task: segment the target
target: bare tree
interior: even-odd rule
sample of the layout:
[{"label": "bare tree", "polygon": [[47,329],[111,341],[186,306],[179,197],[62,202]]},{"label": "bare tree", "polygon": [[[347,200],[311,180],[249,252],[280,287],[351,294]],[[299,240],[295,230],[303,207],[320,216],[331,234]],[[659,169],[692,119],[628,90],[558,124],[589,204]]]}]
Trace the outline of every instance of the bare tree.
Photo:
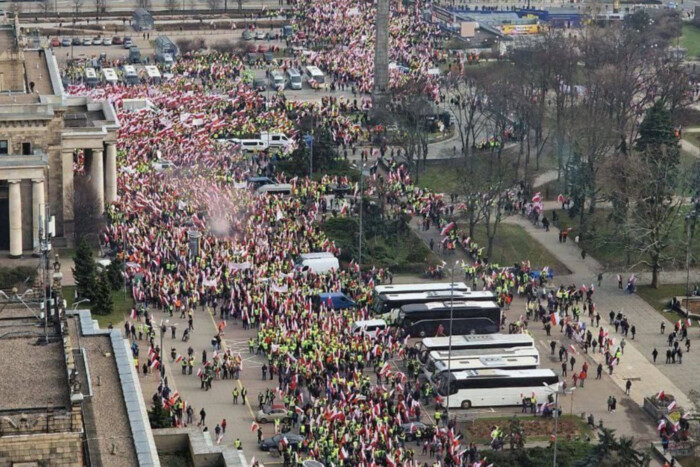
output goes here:
[{"label": "bare tree", "polygon": [[137,3],[137,5],[141,8],[147,8],[145,9],[151,8],[151,1],[149,0],[138,0]]},{"label": "bare tree", "polygon": [[220,10],[222,5],[223,0],[207,0],[207,6],[212,10]]},{"label": "bare tree", "polygon": [[477,67],[466,72],[451,73],[447,78],[447,105],[455,120],[457,134],[460,138],[461,148],[461,154],[466,157],[472,156],[477,137],[485,126],[485,117],[481,111],[483,86],[482,81],[489,75]]},{"label": "bare tree", "polygon": [[41,12],[42,12],[43,16],[48,16],[49,13],[53,12],[54,2],[54,0],[42,0],[38,3],[38,7]]},{"label": "bare tree", "polygon": [[166,0],[166,7],[168,11],[173,12],[180,6],[180,2],[177,0]]},{"label": "bare tree", "polygon": [[87,176],[74,176],[73,189],[74,222],[75,236],[77,240],[93,235],[97,235],[103,227],[105,221],[102,212],[105,206],[100,206],[100,201],[88,177]]},{"label": "bare tree", "polygon": [[81,11],[83,6],[84,0],[72,0],[72,3],[75,17],[77,17]]},{"label": "bare tree", "polygon": [[98,21],[101,16],[107,12],[108,1],[106,0],[94,0],[96,15]]},{"label": "bare tree", "polygon": [[424,87],[417,81],[411,81],[395,91],[395,100],[399,102],[392,111],[394,121],[398,128],[399,145],[403,148],[409,170],[414,174],[417,181],[422,162],[424,167],[428,156],[429,131],[427,117],[433,114],[433,103],[423,91]]},{"label": "bare tree", "polygon": [[22,13],[23,7],[22,3],[18,1],[11,1],[8,6],[7,10],[11,17],[13,17]]}]

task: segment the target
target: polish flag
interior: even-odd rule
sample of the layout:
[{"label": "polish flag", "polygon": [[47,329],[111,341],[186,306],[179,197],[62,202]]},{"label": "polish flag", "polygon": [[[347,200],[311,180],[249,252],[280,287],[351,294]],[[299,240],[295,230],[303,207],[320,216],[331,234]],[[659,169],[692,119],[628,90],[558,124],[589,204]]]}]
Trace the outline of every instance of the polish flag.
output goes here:
[{"label": "polish flag", "polygon": [[675,409],[677,405],[677,401],[674,400],[674,401],[669,404],[668,407],[668,411],[670,412],[674,409]]},{"label": "polish flag", "polygon": [[255,421],[253,421],[251,427],[251,432],[256,432],[258,430],[259,426]]},{"label": "polish flag", "polygon": [[662,389],[657,395],[656,398],[661,401],[663,401],[665,397],[665,393]]},{"label": "polish flag", "polygon": [[137,319],[138,315],[137,310],[134,308],[132,308],[131,313],[130,315],[131,319]]},{"label": "polish flag", "polygon": [[692,324],[690,318],[687,318],[686,322],[686,326],[689,327],[691,327]]},{"label": "polish flag", "polygon": [[666,424],[665,420],[660,420],[658,425],[657,427],[657,431],[661,431],[666,425]]},{"label": "polish flag", "polygon": [[442,230],[440,235],[443,236],[447,235],[455,226],[455,222],[451,222],[445,226]]},{"label": "polish flag", "polygon": [[388,453],[386,456],[386,459],[388,467],[396,467],[396,464],[392,458]]},{"label": "polish flag", "polygon": [[576,354],[576,352],[575,348],[572,343],[569,347],[569,351],[574,354]]},{"label": "polish flag", "polygon": [[159,365],[160,367],[160,362],[157,360],[153,360],[153,362],[151,364],[151,368],[154,369],[158,369]]},{"label": "polish flag", "polygon": [[388,370],[389,368],[389,362],[386,362],[381,369],[379,373],[379,374],[383,376]]},{"label": "polish flag", "polygon": [[197,373],[197,377],[200,377],[201,378],[203,374],[203,370],[201,369],[202,368],[198,369]]},{"label": "polish flag", "polygon": [[559,194],[557,197],[557,201],[560,203],[564,203],[565,202],[565,198],[563,194]]},{"label": "polish flag", "polygon": [[532,198],[532,202],[536,203],[542,201],[542,197],[541,192],[537,192]]},{"label": "polish flag", "polygon": [[180,363],[183,359],[184,357],[182,355],[178,354],[175,360],[176,363]]}]

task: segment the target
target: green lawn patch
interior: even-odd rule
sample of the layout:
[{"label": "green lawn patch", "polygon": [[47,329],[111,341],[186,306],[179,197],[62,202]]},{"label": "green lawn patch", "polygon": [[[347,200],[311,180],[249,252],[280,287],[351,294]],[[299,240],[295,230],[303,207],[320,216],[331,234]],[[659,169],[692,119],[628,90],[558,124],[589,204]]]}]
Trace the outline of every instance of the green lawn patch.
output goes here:
[{"label": "green lawn patch", "polygon": [[684,296],[686,293],[686,284],[665,284],[656,289],[646,285],[638,286],[637,291],[638,295],[648,303],[666,319],[673,323],[679,320],[685,320],[685,316],[675,311],[670,311],[669,303],[672,297],[677,296]]},{"label": "green lawn patch", "polygon": [[700,57],[700,28],[690,23],[684,23],[682,27],[681,47],[687,49],[687,54],[686,56],[688,59]]},{"label": "green lawn patch", "polygon": [[698,133],[686,132],[688,131],[684,132],[682,137],[689,142],[696,146],[700,148],[700,133]]},{"label": "green lawn patch", "polygon": [[[518,225],[502,223],[498,227],[497,235],[494,241],[493,256],[489,261],[503,266],[507,266],[524,261],[530,261],[531,266],[536,269],[546,266],[554,270],[556,276],[570,273],[566,266],[560,262],[542,245],[528,234],[525,229]],[[478,225],[475,230],[474,240],[480,245],[485,247],[487,245],[485,227]],[[460,224],[460,229],[468,230],[468,226]]]},{"label": "green lawn patch", "polygon": [[[526,442],[548,441],[553,430],[554,426],[554,419],[550,417],[534,416],[525,416],[515,415],[525,433],[525,438]],[[490,435],[493,426],[498,426],[507,432],[513,416],[508,417],[480,418],[466,424],[466,430],[469,434],[469,440],[479,443],[487,443],[490,439]],[[568,415],[562,415],[558,423],[558,431],[560,438],[575,437],[577,436],[582,437],[592,432],[591,427],[587,425],[585,421],[578,416]]]},{"label": "green lawn patch", "polygon": [[[126,294],[123,289],[116,291],[112,291],[112,298],[114,305],[113,312],[107,315],[92,314],[93,319],[97,320],[101,328],[106,328],[111,322],[115,328],[126,319],[134,306],[134,301],[129,290]],[[63,286],[63,295],[67,302],[67,309],[71,310],[74,303],[75,290],[75,286]],[[90,309],[90,303],[84,302],[77,307],[84,309]]]},{"label": "green lawn patch", "polygon": [[459,192],[459,176],[455,167],[444,164],[438,165],[430,165],[418,175],[418,185],[435,193],[444,193],[449,194]]},{"label": "green lawn patch", "polygon": [[[392,272],[417,273],[423,273],[429,264],[436,265],[441,261],[416,234],[402,221],[382,221],[375,216],[366,215],[363,228],[362,261],[363,266],[389,267]],[[359,253],[359,219],[354,217],[340,217],[326,220],[322,227],[326,235],[342,250],[340,257],[342,262],[358,261]]]},{"label": "green lawn patch", "polygon": [[[625,240],[622,235],[616,231],[616,226],[611,219],[611,209],[607,208],[596,209],[593,214],[587,214],[590,238],[582,243],[588,254],[597,259],[606,269],[616,271],[644,271],[649,269],[640,262],[646,258],[636,249],[630,250],[628,262]],[[684,219],[685,214],[684,210],[690,208],[684,208],[675,223],[673,231],[669,239],[669,246],[665,254],[674,259],[664,265],[664,269],[669,270],[686,269],[686,248],[687,240]],[[580,232],[579,217],[571,218],[567,212],[560,209],[556,210],[559,219],[556,223],[557,227],[565,229],[572,228],[568,239],[573,240]],[[696,240],[700,232],[700,224],[695,230],[695,238],[691,243],[691,254],[693,258],[700,258],[700,241]],[[546,211],[548,219],[552,219],[552,211]],[[691,268],[697,266],[696,260],[691,260]]]}]

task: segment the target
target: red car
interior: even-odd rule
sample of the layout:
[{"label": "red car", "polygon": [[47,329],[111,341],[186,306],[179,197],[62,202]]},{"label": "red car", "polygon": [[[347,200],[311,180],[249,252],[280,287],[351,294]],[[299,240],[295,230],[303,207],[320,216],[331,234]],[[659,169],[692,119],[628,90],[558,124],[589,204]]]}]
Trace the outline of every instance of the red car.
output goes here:
[{"label": "red car", "polygon": [[265,44],[263,44],[258,46],[258,51],[259,53],[263,53],[269,51],[269,46]]},{"label": "red car", "polygon": [[56,37],[54,38],[52,38],[50,43],[51,45],[51,47],[60,47],[61,45],[60,39]]},{"label": "red car", "polygon": [[121,37],[119,36],[114,36],[112,39],[112,43],[116,45],[120,45],[123,44],[123,41]]}]

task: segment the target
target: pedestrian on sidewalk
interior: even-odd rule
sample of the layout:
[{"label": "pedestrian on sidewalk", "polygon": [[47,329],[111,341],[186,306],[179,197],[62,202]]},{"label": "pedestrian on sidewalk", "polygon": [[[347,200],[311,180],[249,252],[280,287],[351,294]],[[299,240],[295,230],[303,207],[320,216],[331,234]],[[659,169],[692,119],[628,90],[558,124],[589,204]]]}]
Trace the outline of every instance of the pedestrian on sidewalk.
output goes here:
[{"label": "pedestrian on sidewalk", "polygon": [[671,363],[672,356],[672,352],[671,349],[667,349],[666,354],[666,362],[664,363],[668,364]]},{"label": "pedestrian on sidewalk", "polygon": [[551,341],[550,344],[551,351],[551,355],[553,355],[555,354],[556,346],[556,341]]},{"label": "pedestrian on sidewalk", "polygon": [[238,402],[239,391],[237,387],[235,387],[232,391],[233,404],[237,406]]},{"label": "pedestrian on sidewalk", "polygon": [[599,363],[597,370],[596,379],[602,379],[603,366],[602,363]]},{"label": "pedestrian on sidewalk", "polygon": [[584,386],[585,379],[587,378],[587,372],[584,370],[582,370],[579,375],[580,387],[583,388]]},{"label": "pedestrian on sidewalk", "polygon": [[607,411],[610,412],[612,411],[613,397],[612,395],[608,397],[607,402]]},{"label": "pedestrian on sidewalk", "polygon": [[665,333],[665,323],[663,320],[660,325],[660,331],[662,335]]},{"label": "pedestrian on sidewalk", "polygon": [[247,389],[244,387],[241,388],[241,392],[242,404],[246,404]]},{"label": "pedestrian on sidewalk", "polygon": [[266,380],[267,366],[266,364],[263,364],[262,369],[262,380],[264,381]]},{"label": "pedestrian on sidewalk", "polygon": [[630,396],[630,391],[632,384],[631,380],[629,379],[627,379],[626,384],[625,394],[628,396]]},{"label": "pedestrian on sidewalk", "polygon": [[619,273],[617,276],[618,285],[618,289],[622,289],[623,288],[622,283],[622,277]]},{"label": "pedestrian on sidewalk", "polygon": [[633,324],[630,329],[630,331],[632,335],[632,340],[636,339],[635,338],[636,330],[636,328]]},{"label": "pedestrian on sidewalk", "polygon": [[573,372],[576,361],[575,357],[572,355],[570,359],[571,371]]},{"label": "pedestrian on sidewalk", "polygon": [[199,416],[200,414],[200,420],[198,424],[198,426],[202,426],[205,424],[206,414],[205,410],[203,407],[200,411]]},{"label": "pedestrian on sidewalk", "polygon": [[678,362],[680,364],[682,364],[682,359],[683,353],[681,349],[680,348],[677,350]]},{"label": "pedestrian on sidewalk", "polygon": [[655,365],[658,354],[658,351],[655,347],[652,352],[653,362]]},{"label": "pedestrian on sidewalk", "polygon": [[689,353],[691,344],[689,338],[686,338],[685,344],[686,348],[686,353]]},{"label": "pedestrian on sidewalk", "polygon": [[567,376],[567,362],[562,362],[561,366],[562,368],[562,374],[563,376]]}]

